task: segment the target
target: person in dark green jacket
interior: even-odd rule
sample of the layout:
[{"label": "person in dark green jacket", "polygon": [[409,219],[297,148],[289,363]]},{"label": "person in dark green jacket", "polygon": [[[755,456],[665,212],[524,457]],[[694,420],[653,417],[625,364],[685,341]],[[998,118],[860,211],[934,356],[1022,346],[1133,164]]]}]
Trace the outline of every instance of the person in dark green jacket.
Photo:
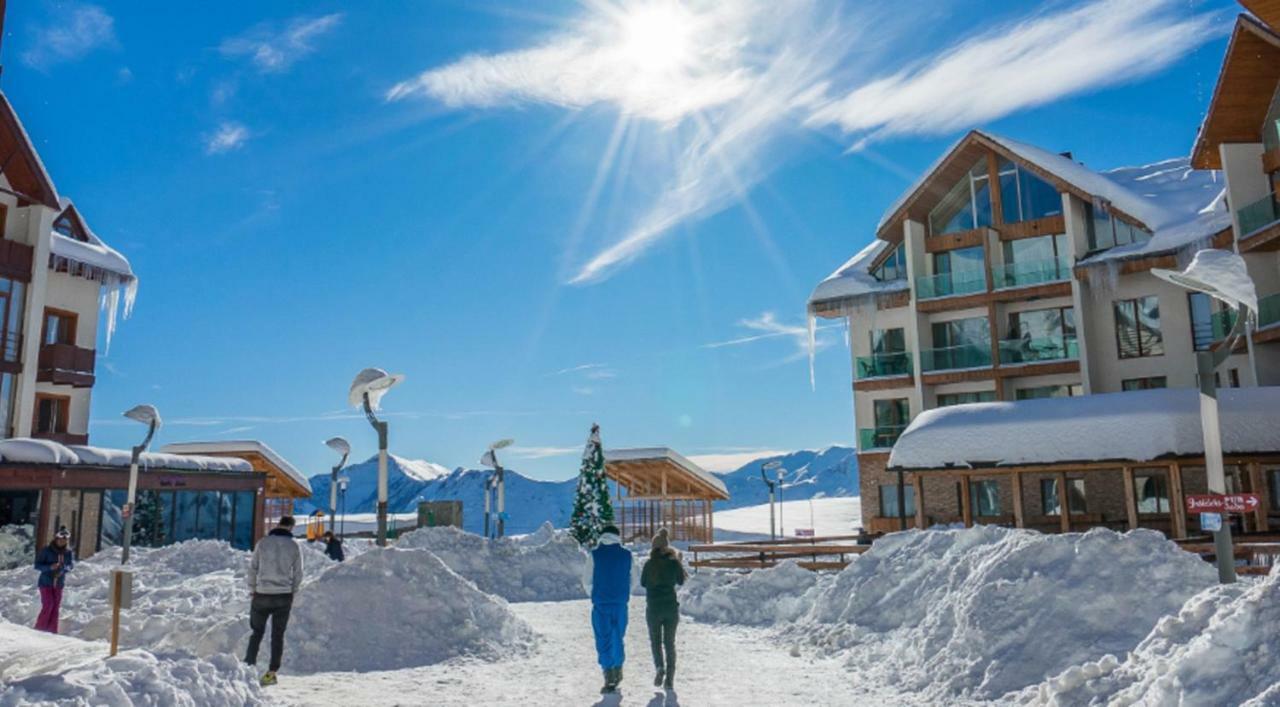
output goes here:
[{"label": "person in dark green jacket", "polygon": [[646,589],[647,601],[646,616],[656,673],[654,684],[672,690],[676,663],[675,634],[679,619],[679,605],[675,587],[683,584],[687,576],[677,550],[671,547],[668,530],[663,527],[652,540],[650,556],[642,568],[641,584]]}]

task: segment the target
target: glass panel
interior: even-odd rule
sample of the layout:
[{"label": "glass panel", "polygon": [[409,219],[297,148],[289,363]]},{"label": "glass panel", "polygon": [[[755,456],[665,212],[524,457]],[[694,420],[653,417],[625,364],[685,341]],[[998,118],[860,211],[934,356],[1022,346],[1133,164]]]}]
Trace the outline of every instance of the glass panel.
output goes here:
[{"label": "glass panel", "polygon": [[[973,177],[974,207],[975,227],[987,227],[993,223],[993,214],[991,192],[985,161],[975,168],[975,173]],[[981,172],[980,176],[976,173],[979,169]]]},{"label": "glass panel", "polygon": [[900,328],[872,331],[870,335],[872,356],[856,357],[856,374],[859,379],[881,376],[906,375],[911,374],[911,355],[906,352],[904,330]]},{"label": "glass panel", "polygon": [[197,505],[198,513],[198,537],[208,539],[214,539],[218,537],[218,491],[204,491],[199,494]]},{"label": "glass panel", "polygon": [[179,542],[199,537],[198,516],[198,510],[199,492],[191,491],[183,491],[175,493],[175,508],[172,541]]},{"label": "glass panel", "polygon": [[113,547],[121,545],[123,536],[123,527],[124,521],[121,511],[127,499],[127,491],[122,489],[112,489],[105,492],[103,496],[103,504],[100,543],[101,547]]},{"label": "glass panel", "polygon": [[1001,362],[1006,363],[1021,363],[1078,358],[1078,347],[1075,337],[1074,310],[1056,308],[1013,313],[1009,315],[1009,337],[1001,342]]},{"label": "glass panel", "polygon": [[936,407],[945,407],[962,404],[980,403],[987,402],[994,402],[996,399],[995,391],[981,391],[973,392],[942,394],[938,394]]},{"label": "glass panel", "polygon": [[1016,400],[1025,400],[1070,397],[1082,395],[1082,385],[1052,385],[1017,389],[1016,394]]},{"label": "glass panel", "polygon": [[[958,181],[929,214],[930,234],[935,236],[972,229],[981,226],[988,226],[991,222],[991,206],[989,185],[987,183],[986,159],[979,159],[967,176]],[[978,198],[975,203],[975,192]]]},{"label": "glass panel", "polygon": [[1150,514],[1159,513],[1169,513],[1170,505],[1167,483],[1164,475],[1151,475],[1140,475],[1135,477],[1135,485],[1137,493],[1138,512]]},{"label": "glass panel", "polygon": [[1264,147],[1264,151],[1270,151],[1280,149],[1280,84],[1274,93],[1265,118],[1262,133],[1262,140]]},{"label": "glass panel", "polygon": [[1163,376],[1130,379],[1122,380],[1122,391],[1128,391],[1158,389],[1162,389],[1167,387],[1167,378]]},{"label": "glass panel", "polygon": [[941,370],[990,366],[992,362],[991,355],[990,321],[984,317],[971,318],[946,322],[936,322],[932,324],[934,349],[922,351],[922,367],[926,370]]},{"label": "glass panel", "polygon": [[1264,228],[1280,219],[1280,202],[1273,193],[1268,195],[1257,201],[1247,205],[1238,210],[1238,217],[1240,225],[1241,237],[1246,237]]},{"label": "glass panel", "polygon": [[1061,516],[1061,507],[1059,499],[1057,479],[1041,479],[1041,488],[1042,514],[1048,516]]},{"label": "glass panel", "polygon": [[1116,301],[1114,308],[1117,340],[1119,356],[1123,358],[1162,355],[1164,350],[1159,320],[1159,302],[1157,297],[1151,296],[1133,300]]},{"label": "glass panel", "polygon": [[1071,515],[1083,514],[1087,513],[1087,499],[1085,491],[1085,479],[1068,479],[1068,485],[1070,508]]},{"label": "glass panel", "polygon": [[1020,168],[1018,176],[1021,207],[1021,220],[1032,220],[1062,214],[1062,198],[1056,188],[1027,171]]},{"label": "glass panel", "polygon": [[970,498],[974,515],[982,517],[1000,516],[999,486],[996,480],[970,481]]},{"label": "glass panel", "polygon": [[904,329],[900,328],[877,330],[871,332],[872,353],[876,354],[891,353],[899,353],[905,351],[905,338]]},{"label": "glass panel", "polygon": [[254,532],[254,511],[256,495],[253,491],[235,492],[235,527],[232,544],[238,549],[251,550]]},{"label": "glass panel", "polygon": [[1162,355],[1164,351],[1160,322],[1159,299],[1153,295],[1137,300],[1140,343],[1144,356],[1151,356]]},{"label": "glass panel", "polygon": [[914,517],[915,511],[914,486],[909,484],[903,486],[904,495],[905,516],[899,516],[898,488],[896,484],[880,485],[880,515],[885,518]]},{"label": "glass panel", "polygon": [[137,506],[134,519],[132,545],[140,547],[159,547],[172,541],[173,535],[172,515],[173,509],[173,493],[150,490],[137,491]]},{"label": "glass panel", "polygon": [[40,491],[24,490],[22,491],[0,491],[0,570],[6,570],[24,566],[29,568],[35,557],[36,525],[39,519],[40,505]]},{"label": "glass panel", "polygon": [[234,528],[233,523],[233,517],[234,495],[229,492],[225,492],[218,494],[218,508],[218,538],[225,541],[230,542],[234,541],[233,532]]}]

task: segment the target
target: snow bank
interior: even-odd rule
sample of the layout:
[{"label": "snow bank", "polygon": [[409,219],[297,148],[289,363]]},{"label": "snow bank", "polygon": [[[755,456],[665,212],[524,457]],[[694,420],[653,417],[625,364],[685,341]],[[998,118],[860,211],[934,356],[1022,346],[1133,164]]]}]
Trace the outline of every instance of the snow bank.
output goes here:
[{"label": "snow bank", "polygon": [[565,532],[555,532],[547,522],[538,532],[527,536],[492,540],[450,527],[422,528],[406,534],[398,540],[396,547],[430,550],[455,572],[474,582],[481,591],[499,596],[510,601],[558,601],[585,598],[582,578],[585,565],[585,556],[577,542]]},{"label": "snow bank", "polygon": [[1122,534],[1100,528],[1083,534],[1049,535],[996,527],[977,527],[953,531],[912,531],[886,536],[837,576],[831,587],[817,596],[812,610],[793,631],[823,651],[844,653],[855,672],[873,674],[878,681],[937,700],[992,699],[1037,683],[1071,666],[1132,649],[1163,616],[1177,612],[1188,598],[1217,581],[1213,567],[1194,555],[1182,551],[1156,531],[1137,530]]},{"label": "snow bank", "polygon": [[35,544],[34,525],[7,525],[0,528],[0,571],[23,566],[30,566],[34,561],[35,553],[34,542]]},{"label": "snow bank", "polygon": [[159,655],[143,650],[126,651],[113,658],[105,658],[107,645],[37,632],[22,626],[0,622],[0,646],[0,677],[5,678],[0,690],[0,707],[57,705],[131,707],[239,707],[246,705],[268,704],[257,684],[255,672],[232,656],[221,655],[205,660],[186,654]]},{"label": "snow bank", "polygon": [[1191,598],[1177,615],[1164,618],[1134,650],[1121,659],[1111,655],[1067,670],[1023,696],[1029,701],[1052,705],[1099,704],[1151,704],[1224,705],[1250,702],[1260,705],[1280,705],[1280,637],[1274,629],[1280,621],[1280,576],[1273,571],[1264,581],[1213,587]]},{"label": "snow bank", "polygon": [[757,626],[767,626],[795,621],[805,615],[813,606],[817,595],[831,584],[831,575],[823,575],[806,570],[793,562],[785,562],[773,568],[746,573],[726,572],[702,572],[690,576],[680,593],[681,613],[701,621]]}]

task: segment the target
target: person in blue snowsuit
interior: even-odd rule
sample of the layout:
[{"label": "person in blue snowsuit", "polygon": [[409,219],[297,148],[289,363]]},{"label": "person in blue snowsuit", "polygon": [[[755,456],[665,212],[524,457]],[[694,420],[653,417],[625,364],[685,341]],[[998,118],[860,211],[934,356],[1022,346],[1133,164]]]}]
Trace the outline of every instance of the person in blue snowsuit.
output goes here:
[{"label": "person in blue snowsuit", "polygon": [[604,674],[603,694],[615,692],[622,679],[622,668],[624,661],[624,640],[628,619],[628,603],[631,591],[632,553],[621,544],[620,532],[616,526],[608,525],[603,528],[595,547],[588,553],[584,583],[592,602],[591,618],[599,664]]}]

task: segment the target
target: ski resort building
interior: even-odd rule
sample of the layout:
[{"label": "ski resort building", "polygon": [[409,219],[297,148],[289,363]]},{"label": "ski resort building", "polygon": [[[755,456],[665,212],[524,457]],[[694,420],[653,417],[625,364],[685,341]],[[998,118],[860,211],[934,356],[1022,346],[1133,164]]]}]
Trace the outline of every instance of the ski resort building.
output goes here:
[{"label": "ski resort building", "polygon": [[172,454],[241,459],[249,463],[253,470],[266,474],[262,522],[265,532],[274,527],[282,516],[294,514],[294,504],[297,500],[310,498],[312,494],[310,482],[304,474],[268,445],[258,440],[228,440],[178,443],[164,446],[161,451]]},{"label": "ski resort building", "polygon": [[[1063,453],[1035,464],[1063,463],[1041,482],[1020,485],[1018,477],[953,474],[954,469],[1003,464],[1001,424],[1044,402],[1069,409],[1071,398],[1131,392],[1195,387],[1195,352],[1215,346],[1232,327],[1232,315],[1207,296],[1189,293],[1150,274],[1152,268],[1178,268],[1202,247],[1236,248],[1240,242],[1229,184],[1215,171],[1194,169],[1186,158],[1098,173],[1071,156],[977,130],[964,137],[887,210],[870,245],[816,287],[807,304],[811,317],[846,320],[849,329],[864,525],[872,533],[943,523],[1000,523],[1058,529],[1132,525],[1125,503],[1130,456],[1085,462],[1083,452]],[[922,413],[956,405],[1003,402],[979,433],[994,447],[976,458],[946,458],[933,469],[891,459],[899,438]],[[1182,534],[1169,509],[1171,485],[1180,482],[1185,490],[1203,484],[1203,471],[1180,455],[1181,480],[1171,472],[1144,476],[1133,503],[1164,517],[1148,524]],[[1220,368],[1220,386],[1233,388],[1280,384],[1280,365],[1262,349],[1265,330]],[[1257,489],[1272,473],[1270,457],[1251,458],[1235,477],[1240,488]],[[1268,276],[1259,276],[1260,295],[1276,292],[1273,253]],[[1040,429],[1045,450],[1059,450],[1052,429]],[[1095,462],[1110,464],[1116,473],[1093,474]]]},{"label": "ski resort building", "polygon": [[624,542],[647,541],[661,528],[668,528],[674,542],[709,543],[714,541],[713,518],[713,501],[729,500],[729,493],[723,481],[673,450],[666,448],[611,449],[605,452],[605,470],[607,478],[614,482],[616,519]]}]

